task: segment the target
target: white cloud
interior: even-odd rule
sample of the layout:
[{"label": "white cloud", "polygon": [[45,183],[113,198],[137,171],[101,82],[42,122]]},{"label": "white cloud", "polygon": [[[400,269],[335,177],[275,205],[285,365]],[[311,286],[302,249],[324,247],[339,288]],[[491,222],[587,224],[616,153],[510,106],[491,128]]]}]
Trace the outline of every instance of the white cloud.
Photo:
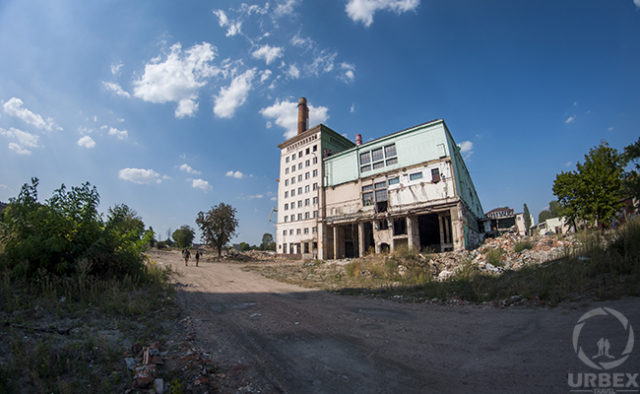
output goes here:
[{"label": "white cloud", "polygon": [[236,76],[228,87],[222,87],[215,98],[213,111],[215,115],[221,118],[232,118],[236,109],[245,103],[247,97],[252,85],[252,81],[256,73],[255,69],[251,69],[244,72],[243,74]]},{"label": "white cloud", "polygon": [[31,150],[25,148],[16,143],[12,142],[8,143],[8,148],[13,151],[20,155],[29,155],[32,153]]},{"label": "white cloud", "polygon": [[349,111],[351,112],[349,113],[354,113],[355,111],[355,104],[352,104]]},{"label": "white cloud", "polygon": [[566,167],[570,167],[573,163],[570,161],[569,161],[564,164]]},{"label": "white cloud", "polygon": [[262,194],[254,194],[256,195],[251,195],[247,197],[249,200],[254,199],[260,199],[264,198],[264,195]]},{"label": "white cloud", "polygon": [[111,74],[115,76],[119,74],[120,70],[123,66],[124,64],[120,62],[121,63],[113,64],[110,66]]},{"label": "white cloud", "polygon": [[311,74],[317,76],[321,73],[331,72],[334,68],[335,59],[337,55],[336,51],[331,53],[324,50],[320,50],[322,51],[317,52],[312,63],[306,66],[306,70]]},{"label": "white cloud", "polygon": [[184,163],[179,168],[180,170],[190,174],[198,175],[202,173],[201,172],[194,169],[190,166],[188,164]]},{"label": "white cloud", "polygon": [[4,136],[8,138],[17,141],[8,143],[8,148],[19,154],[23,155],[27,155],[32,153],[30,149],[26,148],[37,148],[38,146],[39,136],[14,128],[6,129],[0,128],[0,135]]},{"label": "white cloud", "polygon": [[[260,110],[260,114],[267,119],[273,119],[276,124],[286,130],[284,135],[287,139],[297,135],[297,101],[276,101],[273,105]],[[323,106],[316,107],[308,104],[309,110],[309,124],[314,125],[320,123],[324,123],[329,118],[328,113],[328,108]]]},{"label": "white cloud", "polygon": [[264,83],[267,79],[269,79],[272,74],[272,71],[268,70],[265,70],[260,73],[260,83]]},{"label": "white cloud", "polygon": [[576,117],[575,115],[571,115],[573,116],[569,116],[564,122],[566,124],[573,123],[575,121]]},{"label": "white cloud", "polygon": [[195,188],[200,189],[204,191],[211,190],[212,186],[207,181],[197,178],[199,179],[193,179],[192,182],[192,187]]},{"label": "white cloud", "polygon": [[640,0],[633,0],[633,2],[636,6],[636,7],[640,8]]},{"label": "white cloud", "polygon": [[289,77],[293,79],[298,79],[300,76],[300,72],[296,65],[292,64],[291,64],[286,72]]},{"label": "white cloud", "polygon": [[110,127],[108,133],[110,135],[115,136],[120,140],[124,140],[128,138],[128,131],[126,130],[120,130],[116,128],[112,127]]},{"label": "white cloud", "polygon": [[[609,126],[607,130],[611,132],[612,130],[613,132],[614,128],[613,126]],[[639,1],[640,3],[640,0],[636,0]]]},{"label": "white cloud", "polygon": [[126,168],[119,171],[119,175],[118,175],[120,179],[138,184],[161,183],[163,178],[155,171],[151,169]]},{"label": "white cloud", "polygon": [[219,27],[227,27],[226,37],[234,36],[241,33],[241,29],[242,21],[231,21],[223,10],[213,10],[214,15],[216,15],[218,19]]},{"label": "white cloud", "polygon": [[272,197],[271,196],[270,201],[277,201],[277,199],[274,195],[274,197]]},{"label": "white cloud", "polygon": [[373,22],[373,16],[376,11],[383,10],[389,10],[399,14],[413,10],[414,10],[420,5],[420,0],[349,0],[345,8],[348,16],[355,22],[362,22],[368,28]]},{"label": "white cloud", "polygon": [[242,179],[245,175],[241,172],[237,170],[236,171],[230,170],[225,174],[225,176],[230,177],[232,177],[238,179]]},{"label": "white cloud", "polygon": [[23,100],[13,97],[3,104],[4,112],[11,116],[14,116],[19,118],[28,124],[32,125],[40,129],[51,131],[54,129],[60,131],[63,129],[55,124],[52,118],[48,118],[45,120],[41,115],[33,113],[33,112],[23,106]]},{"label": "white cloud", "polygon": [[259,59],[263,59],[266,63],[268,65],[278,58],[283,57],[284,53],[284,49],[281,47],[273,47],[267,44],[266,44],[251,53],[253,58]]},{"label": "white cloud", "polygon": [[473,144],[471,141],[467,140],[463,141],[457,145],[460,147],[460,151],[463,155],[465,158],[469,158],[473,153]]},{"label": "white cloud", "polygon": [[298,0],[284,0],[277,5],[275,11],[275,16],[278,17],[286,15],[289,15],[293,13],[294,9],[298,2]]},{"label": "white cloud", "polygon": [[343,62],[340,65],[340,66],[342,73],[339,77],[342,80],[347,83],[353,82],[355,78],[355,65],[349,63]]},{"label": "white cloud", "polygon": [[77,140],[77,145],[88,149],[94,148],[96,145],[95,141],[89,136],[84,136]]},{"label": "white cloud", "polygon": [[102,83],[104,88],[114,93],[118,96],[128,98],[130,98],[130,93],[124,90],[123,89],[118,83],[103,81]]},{"label": "white cloud", "polygon": [[207,78],[215,75],[221,71],[209,64],[215,58],[215,48],[210,43],[205,42],[195,45],[183,52],[181,44],[177,43],[170,47],[170,52],[162,62],[160,57],[153,58],[145,67],[144,73],[139,80],[134,80],[134,96],[153,103],[178,102],[174,115],[178,118],[194,115],[198,108],[198,90],[205,85]]},{"label": "white cloud", "polygon": [[310,49],[314,47],[315,45],[314,41],[307,37],[301,37],[299,33],[295,34],[290,41],[290,42],[293,46]]}]

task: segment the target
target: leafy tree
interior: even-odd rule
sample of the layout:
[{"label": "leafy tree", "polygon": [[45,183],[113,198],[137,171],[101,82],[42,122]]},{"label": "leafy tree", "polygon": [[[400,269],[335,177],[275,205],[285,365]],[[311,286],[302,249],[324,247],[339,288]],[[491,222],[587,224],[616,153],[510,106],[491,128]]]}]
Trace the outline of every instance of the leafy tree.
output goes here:
[{"label": "leafy tree", "polygon": [[539,223],[540,223],[548,219],[563,216],[562,213],[562,208],[559,202],[557,201],[551,201],[549,204],[549,209],[544,210],[540,212],[539,217]]},{"label": "leafy tree", "polygon": [[207,212],[199,211],[196,221],[202,232],[202,238],[206,244],[216,248],[220,257],[223,248],[235,234],[238,223],[236,219],[236,210],[226,203],[221,203],[213,207]]},{"label": "leafy tree", "polygon": [[246,242],[240,242],[239,244],[235,244],[233,245],[236,250],[241,251],[248,251],[252,249],[252,246]]},{"label": "leafy tree", "polygon": [[526,203],[524,205],[524,213],[523,211],[524,218],[525,232],[527,235],[529,234],[532,223],[531,222],[531,217],[530,212]]},{"label": "leafy tree", "polygon": [[624,173],[623,180],[624,191],[626,195],[640,199],[640,137],[634,144],[626,146],[623,154],[623,158],[625,166],[631,163],[634,163],[634,168],[629,171]]},{"label": "leafy tree", "polygon": [[594,224],[598,227],[604,228],[614,216],[620,204],[622,186],[623,158],[616,150],[610,147],[605,142],[597,147],[590,149],[589,155],[585,155],[584,164],[577,163],[577,171],[558,174],[554,183],[553,191],[562,207],[562,213],[575,225],[575,219],[581,219]]},{"label": "leafy tree", "polygon": [[272,234],[268,233],[264,233],[263,235],[261,244],[259,248],[261,250],[275,250],[275,241],[274,243]]},{"label": "leafy tree", "polygon": [[183,225],[178,229],[173,232],[172,237],[176,243],[179,248],[185,248],[191,246],[193,242],[195,235],[195,231],[191,227],[187,225]]}]

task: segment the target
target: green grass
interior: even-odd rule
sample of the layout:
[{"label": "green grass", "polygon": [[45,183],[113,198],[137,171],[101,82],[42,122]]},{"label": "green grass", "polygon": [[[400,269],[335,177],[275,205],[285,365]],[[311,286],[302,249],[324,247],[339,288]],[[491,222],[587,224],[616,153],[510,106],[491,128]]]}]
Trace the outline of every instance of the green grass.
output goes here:
[{"label": "green grass", "polygon": [[526,240],[518,242],[514,245],[514,250],[516,253],[520,253],[523,251],[528,249],[532,249],[534,245],[532,241]]}]

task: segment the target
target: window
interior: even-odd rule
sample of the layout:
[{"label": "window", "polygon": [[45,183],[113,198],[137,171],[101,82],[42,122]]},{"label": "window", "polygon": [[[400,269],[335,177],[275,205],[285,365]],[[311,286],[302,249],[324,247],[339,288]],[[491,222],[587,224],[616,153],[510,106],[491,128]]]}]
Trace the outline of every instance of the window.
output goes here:
[{"label": "window", "polygon": [[289,235],[293,235],[294,231],[295,230],[291,229],[289,231]]},{"label": "window", "polygon": [[297,229],[296,230],[296,234],[299,235],[301,234],[301,229],[299,228]]},{"label": "window", "polygon": [[283,236],[286,236],[287,235],[287,231],[285,230],[283,230]]},{"label": "window", "polygon": [[392,185],[400,183],[399,182],[399,177],[396,177],[388,179],[388,185]]},{"label": "window", "polygon": [[392,158],[386,160],[386,165],[388,166],[393,165],[398,163],[396,162],[398,162],[396,157]]},{"label": "window", "polygon": [[385,157],[388,158],[396,156],[396,149],[395,144],[393,144],[385,146]]},{"label": "window", "polygon": [[387,190],[385,189],[382,190],[376,190],[375,193],[375,198],[376,202],[388,201]]},{"label": "window", "polygon": [[359,157],[360,161],[360,172],[365,172],[373,170],[384,168],[386,164],[388,166],[398,164],[397,154],[395,144],[391,144],[380,148],[376,148],[369,152],[360,153]]},{"label": "window", "polygon": [[363,202],[363,206],[368,206],[373,205],[373,193],[371,192],[366,192],[362,194]]},{"label": "window", "polygon": [[291,195],[292,197],[295,196],[295,189],[292,189],[291,191]]},{"label": "window", "polygon": [[295,177],[292,177],[291,180],[291,184],[295,184]]},{"label": "window", "polygon": [[306,160],[305,163],[305,167],[311,166],[310,165],[310,160]]},{"label": "window", "polygon": [[312,162],[313,164],[317,164],[317,158],[315,157],[313,157]]},{"label": "window", "polygon": [[299,221],[302,220],[302,213],[298,213],[298,216],[297,217]]},{"label": "window", "polygon": [[299,200],[297,203],[298,208],[301,208],[302,206],[302,200]]},{"label": "window", "polygon": [[305,188],[305,193],[308,193],[310,190],[310,185],[306,185]]},{"label": "window", "polygon": [[317,145],[314,145],[313,148],[313,152],[316,152],[317,150]]},{"label": "window", "polygon": [[302,180],[302,174],[298,175],[298,182],[301,182]]},{"label": "window", "polygon": [[309,178],[309,174],[311,173],[307,172],[305,174],[305,180],[308,180]]},{"label": "window", "polygon": [[378,227],[379,230],[383,230],[388,229],[388,221],[385,219],[381,220],[377,221]]},{"label": "window", "polygon": [[289,180],[287,179],[285,179],[285,186],[288,186],[289,184]]},{"label": "window", "polygon": [[288,210],[288,203],[285,203],[284,206],[284,210]]},{"label": "window", "polygon": [[310,148],[306,148],[305,153],[308,154],[310,153]]},{"label": "window", "polygon": [[289,169],[287,166],[285,169],[285,174],[288,174],[289,173]]},{"label": "window", "polygon": [[411,181],[423,178],[423,176],[422,172],[416,172],[418,173],[413,173],[409,175],[409,177]]},{"label": "window", "polygon": [[311,176],[316,177],[318,174],[318,170],[316,169],[313,170],[313,175]]},{"label": "window", "polygon": [[318,184],[316,183],[313,184],[313,189],[314,191],[317,190],[318,186]]},{"label": "window", "polygon": [[308,228],[304,228],[304,234],[308,234],[309,233],[309,229]]},{"label": "window", "polygon": [[378,148],[371,151],[372,157],[372,161],[375,162],[383,159],[383,153],[382,148]]},{"label": "window", "polygon": [[376,170],[374,169],[379,169],[384,167],[384,162],[382,161],[378,162],[377,162],[373,164],[373,169]]},{"label": "window", "polygon": [[373,185],[366,185],[362,187],[362,191],[365,192],[373,190]]},{"label": "window", "polygon": [[317,218],[318,216],[318,211],[316,210],[314,211],[313,212],[313,218]]},{"label": "window", "polygon": [[290,217],[290,219],[292,222],[295,221],[295,215],[292,214]]},{"label": "window", "polygon": [[292,160],[296,159],[296,153],[293,153],[292,158]]},{"label": "window", "polygon": [[405,218],[399,218],[393,220],[393,235],[402,235],[407,234],[407,223]]},{"label": "window", "polygon": [[317,205],[318,203],[318,197],[313,197],[313,198],[312,200],[314,205]]},{"label": "window", "polygon": [[315,233],[313,234],[317,233],[317,227],[315,226],[313,227],[312,228],[312,233]]},{"label": "window", "polygon": [[440,176],[439,169],[437,168],[435,168],[431,170],[432,183],[436,183],[440,181]]},{"label": "window", "polygon": [[295,172],[296,168],[295,164],[294,166],[291,167],[291,172]]},{"label": "window", "polygon": [[376,190],[381,189],[386,187],[386,181],[382,181],[382,182],[375,183],[374,187],[375,187]]},{"label": "window", "polygon": [[290,159],[288,155],[285,159],[285,162],[288,163],[289,163]]},{"label": "window", "polygon": [[308,220],[310,218],[310,214],[309,212],[305,212],[304,218],[306,219],[304,220]]},{"label": "window", "polygon": [[361,172],[365,172],[371,170],[370,161],[370,152],[360,153],[360,170]]},{"label": "window", "polygon": [[301,162],[302,163],[298,163],[298,169],[302,169],[303,163]]},{"label": "window", "polygon": [[284,218],[284,222],[288,222],[288,216],[285,216]]},{"label": "window", "polygon": [[299,187],[298,190],[298,195],[302,194],[302,189],[303,191],[302,187]]},{"label": "window", "polygon": [[288,191],[285,191],[284,194],[284,198],[288,198]]},{"label": "window", "polygon": [[310,199],[308,198],[306,198],[304,204],[305,206],[309,206],[310,204]]},{"label": "window", "polygon": [[388,196],[386,187],[387,187],[386,181],[381,181],[383,182],[378,182],[374,184],[374,188],[375,208],[377,212],[386,212],[388,204]]}]

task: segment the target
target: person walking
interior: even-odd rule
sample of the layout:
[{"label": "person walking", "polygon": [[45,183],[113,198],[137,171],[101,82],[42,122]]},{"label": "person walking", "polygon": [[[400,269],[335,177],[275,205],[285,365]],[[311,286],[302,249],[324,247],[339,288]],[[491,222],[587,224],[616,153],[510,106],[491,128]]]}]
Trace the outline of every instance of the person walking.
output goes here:
[{"label": "person walking", "polygon": [[198,267],[200,256],[201,256],[199,250],[196,250],[195,258],[196,260],[196,267]]},{"label": "person walking", "polygon": [[185,249],[184,254],[183,254],[185,262],[185,266],[188,266],[188,262],[190,255],[190,251],[187,249]]}]

